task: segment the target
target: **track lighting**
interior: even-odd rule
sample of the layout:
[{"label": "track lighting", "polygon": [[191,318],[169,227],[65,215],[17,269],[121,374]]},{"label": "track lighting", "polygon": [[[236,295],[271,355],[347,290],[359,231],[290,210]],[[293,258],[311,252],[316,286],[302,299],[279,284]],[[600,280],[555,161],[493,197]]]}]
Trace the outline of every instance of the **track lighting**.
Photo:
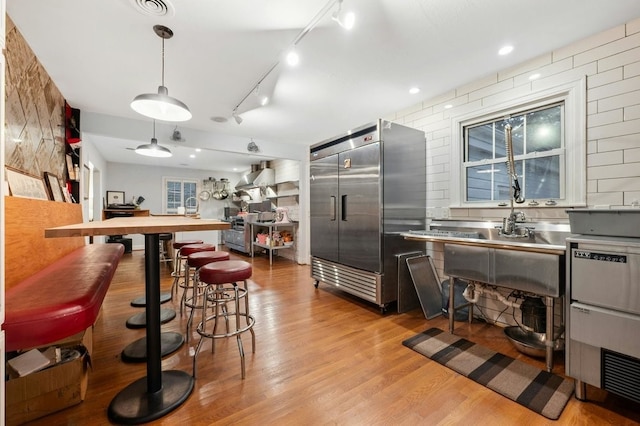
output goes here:
[{"label": "track lighting", "polygon": [[135,151],[138,154],[146,156],[155,157],[171,157],[172,155],[171,151],[168,149],[159,145],[155,136],[155,120],[153,120],[153,136],[150,144],[146,144],[138,146]]},{"label": "track lighting", "polygon": [[232,115],[232,116],[238,125],[242,123],[243,120],[242,117],[239,116],[237,112],[237,108],[233,110]]},{"label": "track lighting", "polygon": [[[294,66],[298,64],[300,59],[296,51],[296,47],[301,40],[319,24],[327,15],[338,2],[337,10],[332,15],[332,19],[345,29],[349,29],[353,28],[355,21],[355,16],[352,12],[342,13],[342,4],[343,0],[328,0],[324,7],[315,15],[305,28],[300,31],[290,45],[291,49],[287,52],[286,61],[290,66]],[[247,94],[240,100],[233,110],[232,116],[239,125],[242,121],[242,118],[238,116],[238,109],[242,106],[252,93],[257,93],[260,86],[270,75],[276,68],[284,58],[280,57],[260,78]],[[257,98],[261,106],[266,105],[270,100],[267,96]],[[243,111],[246,111],[257,106],[253,105],[249,107],[245,107]]]},{"label": "track lighting", "polygon": [[341,13],[342,5],[343,0],[338,0],[338,8],[332,15],[332,19],[338,23],[342,27],[347,30],[351,30],[355,23],[355,14],[352,12]]},{"label": "track lighting", "polygon": [[187,121],[193,117],[188,107],[182,102],[175,98],[169,96],[167,87],[164,84],[164,40],[171,38],[173,34],[172,30],[167,27],[160,25],[155,25],[153,28],[155,32],[162,40],[162,85],[158,87],[158,93],[142,94],[135,97],[131,104],[131,108],[135,111],[145,116],[155,119],[166,121]]}]

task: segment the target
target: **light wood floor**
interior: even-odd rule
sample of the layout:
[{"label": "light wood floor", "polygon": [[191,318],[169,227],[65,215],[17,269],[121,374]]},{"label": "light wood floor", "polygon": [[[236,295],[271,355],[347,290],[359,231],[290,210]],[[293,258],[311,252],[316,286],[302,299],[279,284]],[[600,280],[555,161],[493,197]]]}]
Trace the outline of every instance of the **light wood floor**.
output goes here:
[{"label": "light wood floor", "polygon": [[[287,259],[277,257],[270,269],[267,256],[251,258],[233,255],[253,263],[253,276],[249,286],[251,309],[256,318],[257,352],[251,354],[249,334],[244,335],[248,377],[241,379],[239,357],[235,338],[216,342],[216,353],[212,355],[208,341],[198,357],[198,375],[194,392],[182,406],[152,424],[163,425],[271,425],[449,425],[453,424],[484,425],[539,425],[543,424],[610,425],[640,424],[640,406],[597,389],[588,388],[589,402],[584,403],[572,398],[558,421],[551,421],[402,346],[403,340],[430,327],[446,330],[447,322],[443,317],[427,321],[419,309],[406,314],[388,313],[383,316],[377,308],[322,284],[315,290],[308,266],[300,266]],[[34,422],[43,425],[92,425],[109,424],[105,410],[115,394],[134,380],[146,375],[145,364],[126,364],[119,358],[122,347],[144,335],[144,331],[125,328],[125,319],[141,310],[128,303],[143,292],[143,252],[125,255],[119,266],[94,329],[94,347],[88,392],[83,403]],[[543,362],[519,354],[503,336],[501,329],[484,324],[457,323],[457,334],[543,368]],[[194,339],[163,361],[163,369],[191,370]],[[186,318],[178,318],[163,326],[163,331],[185,331]],[[168,267],[163,273],[163,291],[171,287]],[[563,368],[561,359],[555,371],[562,374]]]}]

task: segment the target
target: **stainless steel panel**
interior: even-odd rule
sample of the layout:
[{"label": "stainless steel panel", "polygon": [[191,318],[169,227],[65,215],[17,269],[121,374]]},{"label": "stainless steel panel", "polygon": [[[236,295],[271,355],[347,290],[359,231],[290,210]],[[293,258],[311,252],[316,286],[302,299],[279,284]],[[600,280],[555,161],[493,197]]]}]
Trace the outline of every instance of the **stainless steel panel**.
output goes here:
[{"label": "stainless steel panel", "polygon": [[342,152],[350,150],[357,147],[375,142],[380,141],[380,121],[368,124],[352,130],[347,133],[315,144],[310,147],[310,161],[314,161]]},{"label": "stainless steel panel", "polygon": [[413,251],[415,252],[404,253],[396,255],[397,280],[397,309],[398,313],[402,313],[410,311],[420,306],[420,301],[418,297],[417,291],[413,283],[407,262],[408,259],[423,255],[423,253],[419,251]]},{"label": "stainless steel panel", "polygon": [[[597,387],[601,387],[601,348],[585,344],[568,338],[565,348],[566,352],[565,357],[565,371],[567,375],[573,378]],[[579,393],[579,386],[575,389]]]},{"label": "stainless steel panel", "polygon": [[311,277],[317,280],[336,287],[346,292],[382,306],[383,304],[378,297],[380,293],[380,289],[382,277],[377,274],[348,267],[341,264],[328,261],[318,258],[312,257],[311,262]]},{"label": "stainless steel panel", "polygon": [[383,121],[381,124],[382,128],[382,160],[383,168],[382,173],[384,182],[383,189],[384,209],[383,216],[385,233],[390,233],[421,229],[426,229],[426,143],[424,134],[411,128]]},{"label": "stainless steel panel", "polygon": [[621,247],[616,250],[609,246],[592,246],[589,248],[571,248],[572,264],[572,299],[597,306],[607,307],[626,312],[640,314],[640,250],[633,253],[631,248],[626,249]]},{"label": "stainless steel panel", "polygon": [[345,265],[373,272],[381,273],[383,268],[381,257],[382,222],[380,159],[380,143],[374,143],[339,154],[338,168],[339,180],[338,214],[339,220],[339,261]]},{"label": "stainless steel panel", "polygon": [[559,297],[564,291],[564,257],[552,254],[529,252],[445,243],[444,269],[446,274],[451,276],[533,293],[546,296]]},{"label": "stainless steel panel", "polygon": [[605,348],[634,357],[640,358],[640,340],[637,336],[640,325],[640,316],[610,310],[575,302],[570,304],[569,315],[571,319],[569,333],[572,340],[578,341],[592,346]]},{"label": "stainless steel panel", "polygon": [[489,249],[480,247],[467,246],[452,244],[444,244],[444,273],[448,275],[464,279],[489,283],[493,280],[492,259]]},{"label": "stainless steel panel", "polygon": [[510,250],[494,249],[494,280],[491,284],[547,296],[558,297],[564,293],[564,257],[551,254],[517,251]]},{"label": "stainless steel panel", "polygon": [[338,207],[336,200],[338,193],[338,155],[334,155],[310,163],[310,247],[312,256],[318,257],[332,261],[339,262],[338,226],[339,222],[336,211]]}]

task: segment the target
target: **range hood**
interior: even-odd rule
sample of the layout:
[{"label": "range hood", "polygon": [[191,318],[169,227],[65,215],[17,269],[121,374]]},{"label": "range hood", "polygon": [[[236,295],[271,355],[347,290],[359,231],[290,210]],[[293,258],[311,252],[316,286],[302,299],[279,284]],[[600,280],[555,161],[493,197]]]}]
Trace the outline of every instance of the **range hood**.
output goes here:
[{"label": "range hood", "polygon": [[251,172],[245,175],[235,186],[236,190],[245,189],[243,190],[258,188],[260,187],[273,186],[275,182],[275,170],[269,168],[269,164],[267,161],[263,161],[259,164],[255,164],[251,166]]}]

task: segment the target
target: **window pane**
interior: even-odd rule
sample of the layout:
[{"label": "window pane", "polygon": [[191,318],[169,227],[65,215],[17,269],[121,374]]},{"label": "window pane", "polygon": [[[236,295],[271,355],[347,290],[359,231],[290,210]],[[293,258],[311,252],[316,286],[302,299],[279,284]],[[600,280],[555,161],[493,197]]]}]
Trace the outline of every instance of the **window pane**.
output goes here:
[{"label": "window pane", "polygon": [[496,123],[496,158],[506,157],[506,136],[505,127],[507,123],[511,125],[512,129],[511,133],[512,135],[512,143],[514,155],[521,155],[524,151],[524,115],[519,115],[521,116],[512,117],[507,120],[501,120]]},{"label": "window pane", "polygon": [[492,165],[484,165],[482,166],[476,166],[467,168],[467,187],[468,201],[476,201],[491,200],[492,198],[491,190],[492,184]]},{"label": "window pane", "polygon": [[184,182],[184,206],[188,209],[190,213],[196,211],[197,206],[198,202],[196,196],[196,182]]},{"label": "window pane", "polygon": [[[511,198],[510,186],[513,182],[507,172],[507,167],[505,163],[501,168],[501,172],[495,173],[494,176],[494,200],[504,200],[509,201]],[[516,161],[515,164],[516,168],[516,172],[521,189],[522,189],[523,185],[522,174],[522,161]]]},{"label": "window pane", "polygon": [[493,123],[486,124],[470,128],[468,128],[468,157],[467,161],[476,161],[486,159],[493,159]]},{"label": "window pane", "polygon": [[167,210],[170,212],[176,210],[181,204],[182,206],[181,199],[181,182],[175,181],[167,181],[167,188],[166,186],[167,191],[166,195],[167,199]]},{"label": "window pane", "polygon": [[527,152],[541,152],[559,148],[561,147],[561,109],[559,105],[554,107],[532,112],[527,114]]},{"label": "window pane", "polygon": [[527,176],[524,196],[529,199],[555,199],[560,198],[560,156],[552,156],[527,160],[526,163]]}]

